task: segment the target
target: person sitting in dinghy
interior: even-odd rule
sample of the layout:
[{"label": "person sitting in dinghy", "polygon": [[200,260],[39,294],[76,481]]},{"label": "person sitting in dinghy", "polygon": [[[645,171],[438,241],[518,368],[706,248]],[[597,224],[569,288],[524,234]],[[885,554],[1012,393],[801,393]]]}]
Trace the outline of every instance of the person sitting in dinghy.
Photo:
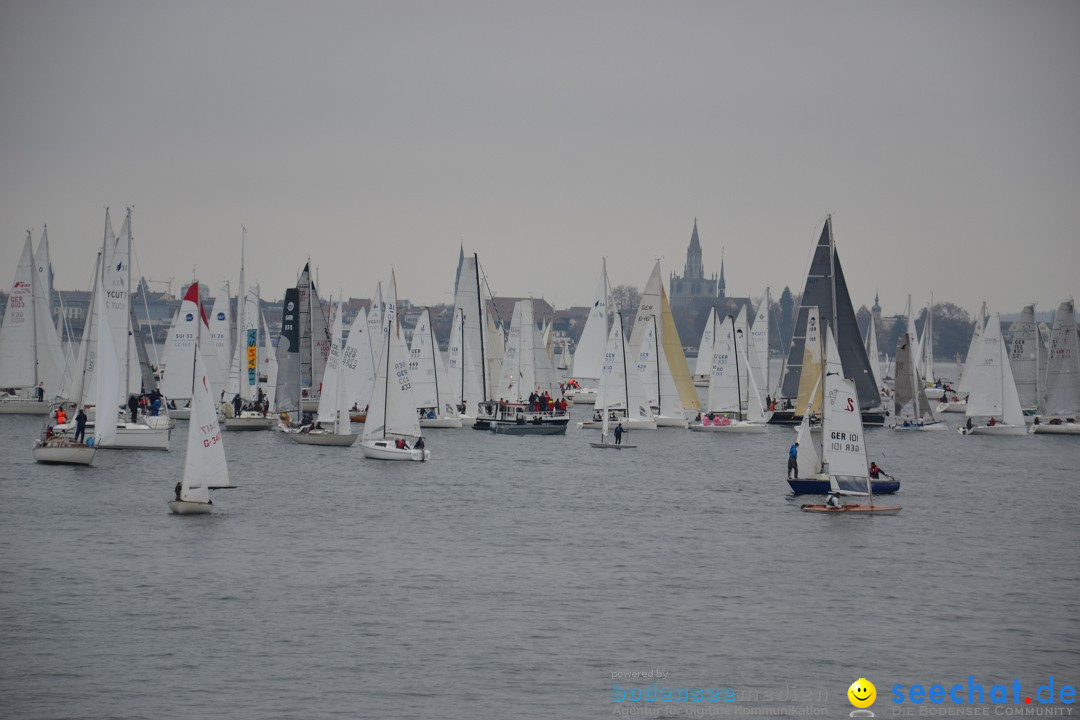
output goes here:
[{"label": "person sitting in dinghy", "polygon": [[825,503],[825,507],[832,509],[839,509],[843,507],[843,505],[840,501],[838,493],[830,493]]},{"label": "person sitting in dinghy", "polygon": [[872,461],[869,467],[869,475],[871,479],[879,479],[883,475],[886,477],[892,478],[882,468]]}]

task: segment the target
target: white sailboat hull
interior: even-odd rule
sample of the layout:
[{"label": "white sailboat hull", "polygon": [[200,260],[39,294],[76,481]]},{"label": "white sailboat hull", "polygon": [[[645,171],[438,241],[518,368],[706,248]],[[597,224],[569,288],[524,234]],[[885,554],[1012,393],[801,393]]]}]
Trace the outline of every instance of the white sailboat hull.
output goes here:
[{"label": "white sailboat hull", "polygon": [[207,503],[171,500],[168,503],[170,509],[173,513],[181,515],[196,514],[206,514],[211,512],[212,508],[212,503]]},{"label": "white sailboat hull", "polygon": [[1070,422],[1054,425],[1049,424],[1045,422],[1040,422],[1039,424],[1030,426],[1032,433],[1045,434],[1074,435],[1080,435],[1080,423]]},{"label": "white sailboat hull", "polygon": [[345,447],[352,446],[360,435],[356,433],[344,434],[329,432],[312,431],[307,433],[297,432],[284,433],[290,439],[300,444],[311,445]]},{"label": "white sailboat hull", "polygon": [[767,432],[767,424],[744,421],[733,420],[729,425],[704,425],[700,423],[693,423],[688,426],[691,431],[700,432],[739,433],[762,433]]},{"label": "white sailboat hull", "polygon": [[278,422],[277,418],[268,415],[264,417],[260,414],[253,414],[245,418],[242,413],[242,417],[224,418],[224,425],[227,430],[238,431],[250,431],[267,430],[275,426]]},{"label": "white sailboat hull", "polygon": [[601,449],[613,449],[617,450],[638,448],[636,444],[620,444],[604,442],[596,443],[598,442],[590,442],[590,447]]},{"label": "white sailboat hull", "polygon": [[117,449],[145,449],[168,450],[171,437],[171,431],[169,427],[154,428],[144,425],[126,423],[118,426],[115,441],[107,443],[102,443],[97,447]]},{"label": "white sailboat hull", "polygon": [[823,504],[810,504],[801,506],[802,511],[826,514],[855,515],[865,515],[869,514],[878,515],[893,516],[898,514],[902,508],[897,506],[885,506],[847,505],[839,507],[830,507]]},{"label": "white sailboat hull", "polygon": [[992,426],[974,426],[969,429],[963,426],[957,429],[961,435],[1003,435],[1016,436],[1028,434],[1028,427],[1026,424],[1022,426],[1012,425],[1002,423]]},{"label": "white sailboat hull", "polygon": [[967,406],[967,399],[959,399],[954,401],[939,404],[937,408],[937,412],[942,413],[965,413]]},{"label": "white sailboat hull", "polygon": [[658,415],[654,417],[655,423],[657,427],[672,427],[686,429],[690,422],[684,417],[662,416]]},{"label": "white sailboat hull", "polygon": [[401,449],[397,448],[393,440],[361,440],[361,447],[362,453],[366,458],[384,460],[413,461],[421,462],[430,459],[430,452],[426,448],[422,449],[408,448]]},{"label": "white sailboat hull", "polygon": [[453,429],[462,427],[462,417],[444,417],[429,418],[421,417],[419,421],[420,428],[434,428]]},{"label": "white sailboat hull", "polygon": [[44,464],[65,464],[90,465],[94,459],[96,448],[62,439],[55,439],[46,442],[36,441],[33,451],[33,455],[36,462]]},{"label": "white sailboat hull", "polygon": [[5,414],[30,415],[48,415],[50,411],[49,403],[41,402],[27,398],[12,397],[11,396],[0,398],[0,415]]},{"label": "white sailboat hull", "polygon": [[[638,418],[621,418],[616,422],[621,422],[626,430],[655,430],[658,426],[655,418],[642,419]],[[602,421],[593,420],[583,421],[578,423],[579,429],[587,429],[598,430],[602,429]]]},{"label": "white sailboat hull", "polygon": [[891,428],[891,429],[898,431],[937,431],[949,429],[944,422],[939,421],[926,423],[919,425],[914,424],[905,426],[902,421]]},{"label": "white sailboat hull", "polygon": [[927,387],[924,391],[927,398],[931,400],[940,400],[944,394],[945,391],[941,388],[935,387]]},{"label": "white sailboat hull", "polygon": [[169,416],[175,420],[189,420],[191,415],[191,411],[189,407],[169,409]]}]

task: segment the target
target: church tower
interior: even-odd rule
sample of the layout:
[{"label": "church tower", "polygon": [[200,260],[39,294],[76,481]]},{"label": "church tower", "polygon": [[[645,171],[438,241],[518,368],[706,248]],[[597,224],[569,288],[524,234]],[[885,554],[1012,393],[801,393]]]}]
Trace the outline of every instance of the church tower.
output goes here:
[{"label": "church tower", "polygon": [[697,226],[695,217],[690,243],[687,252],[687,259],[684,268],[684,279],[704,279],[704,273],[702,263],[702,255]]},{"label": "church tower", "polygon": [[710,278],[705,276],[702,259],[702,250],[695,218],[685,263],[683,277],[672,273],[669,278],[670,298],[672,302],[688,301],[704,299],[711,300],[717,298],[717,277],[714,273]]}]

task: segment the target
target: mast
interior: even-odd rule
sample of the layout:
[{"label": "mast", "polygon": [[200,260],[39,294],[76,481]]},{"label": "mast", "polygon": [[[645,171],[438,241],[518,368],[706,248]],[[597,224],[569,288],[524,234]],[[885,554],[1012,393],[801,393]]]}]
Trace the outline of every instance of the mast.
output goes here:
[{"label": "mast", "polygon": [[741,396],[741,373],[738,358],[738,350],[737,335],[734,316],[729,315],[731,321],[736,370],[737,399],[738,419],[742,422],[743,418]]},{"label": "mast", "polygon": [[[629,379],[626,360],[625,335],[622,325],[621,313],[617,313],[616,318],[620,324],[620,342],[624,373],[624,391],[625,403],[624,407],[625,416],[629,422],[630,414]],[[606,394],[605,396],[605,404],[607,404]]]},{"label": "mast", "polygon": [[829,275],[831,294],[831,310],[832,312],[831,323],[835,337],[834,339],[839,349],[838,326],[838,321],[836,295],[835,264],[835,249],[831,223],[831,213],[827,218],[827,222],[829,230],[828,240],[829,246],[829,256],[830,268]]},{"label": "mast", "polygon": [[486,372],[486,354],[484,344],[484,336],[486,332],[486,327],[484,322],[483,303],[480,286],[480,273],[478,259],[478,254],[474,252],[474,260],[476,267],[477,300],[478,306],[478,317],[480,329],[480,339],[481,371],[482,391],[483,401],[485,402],[489,399]]},{"label": "mast", "polygon": [[439,392],[437,366],[437,361],[435,353],[439,351],[436,343],[432,324],[430,318],[431,317],[430,308],[428,307],[429,314],[428,325],[432,352],[433,372],[435,380],[436,410],[437,415],[441,414],[442,410]]},{"label": "mast", "polygon": [[659,331],[656,324],[656,318],[655,314],[650,317],[652,317],[654,328],[654,336],[655,356],[657,371],[656,379],[657,387],[658,415],[661,411],[662,405],[660,371],[660,360],[659,335]]},{"label": "mast", "polygon": [[[391,332],[397,333],[397,316],[396,297],[395,304],[394,327],[387,332],[387,342],[384,355],[385,353],[386,370],[384,384],[384,400],[383,423],[382,431],[384,441],[387,437],[387,433],[386,428],[387,420],[390,374],[390,360],[389,356],[391,341]],[[396,290],[396,282],[395,284],[395,292]]]}]

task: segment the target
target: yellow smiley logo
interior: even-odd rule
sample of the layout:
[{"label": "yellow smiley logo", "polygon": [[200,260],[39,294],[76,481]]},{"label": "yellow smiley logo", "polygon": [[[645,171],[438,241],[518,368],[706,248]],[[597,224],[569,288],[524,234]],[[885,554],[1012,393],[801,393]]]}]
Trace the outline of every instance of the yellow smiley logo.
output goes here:
[{"label": "yellow smiley logo", "polygon": [[848,690],[848,698],[852,705],[857,708],[866,708],[872,705],[876,698],[876,689],[874,685],[863,677],[851,684]]}]

